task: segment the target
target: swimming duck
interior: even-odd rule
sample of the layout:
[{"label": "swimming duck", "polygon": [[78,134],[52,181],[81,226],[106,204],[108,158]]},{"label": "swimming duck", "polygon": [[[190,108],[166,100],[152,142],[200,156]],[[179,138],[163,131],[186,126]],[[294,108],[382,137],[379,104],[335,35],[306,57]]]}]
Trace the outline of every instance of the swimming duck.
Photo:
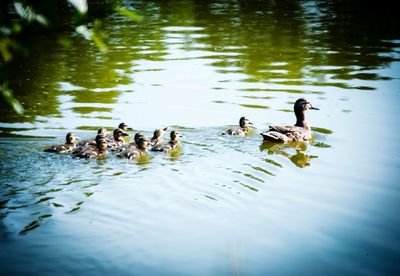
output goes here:
[{"label": "swimming duck", "polygon": [[78,152],[72,154],[74,155],[74,156],[82,158],[90,158],[101,157],[107,155],[107,149],[108,143],[106,139],[102,138],[101,138],[97,141],[96,146],[96,148],[88,147]]},{"label": "swimming duck", "polygon": [[131,148],[138,148],[139,143],[139,139],[141,138],[145,138],[144,134],[140,133],[136,133],[134,137],[134,141],[128,144],[124,144],[117,148],[117,152],[119,152],[119,153],[127,150],[131,150]]},{"label": "swimming duck", "polygon": [[270,126],[268,131],[261,134],[265,140],[276,142],[282,142],[284,143],[292,141],[306,141],[312,138],[311,129],[308,123],[305,119],[305,114],[303,113],[307,110],[320,110],[317,108],[312,106],[310,102],[303,98],[299,98],[294,105],[294,112],[297,120],[294,126],[290,125],[278,126]]},{"label": "swimming duck", "polygon": [[73,133],[67,133],[66,138],[66,142],[65,144],[55,145],[49,147],[44,150],[46,152],[62,153],[66,153],[71,151],[75,149],[77,140],[80,139]]},{"label": "swimming duck", "polygon": [[[122,123],[119,124],[117,129],[121,129],[124,133],[125,132],[129,130],[133,130],[132,128],[128,127],[128,125],[127,124],[122,122]],[[110,144],[111,143],[114,141],[114,134],[107,134],[106,137],[106,138]]]},{"label": "swimming duck", "polygon": [[72,151],[72,154],[77,154],[80,152],[90,150],[95,150],[97,146],[97,142],[101,139],[104,139],[109,143],[106,138],[105,138],[108,133],[108,131],[104,128],[100,128],[98,131],[96,136],[94,140],[88,139],[90,140],[85,140],[79,143],[78,144],[76,148]]},{"label": "swimming duck", "polygon": [[129,159],[133,159],[139,156],[145,155],[147,152],[147,148],[149,144],[149,140],[146,138],[142,136],[140,136],[137,141],[137,145],[126,148],[117,154],[117,156],[122,157],[124,157]]},{"label": "swimming duck", "polygon": [[117,150],[118,148],[126,143],[124,139],[124,137],[129,136],[126,132],[119,128],[118,128],[113,131],[113,139],[112,141],[108,141],[108,147],[112,149],[110,150]]},{"label": "swimming duck", "polygon": [[96,147],[96,141],[101,138],[105,138],[108,134],[108,133],[107,129],[103,128],[99,128],[97,132],[97,137],[96,135],[95,139],[87,139],[82,141],[77,144],[77,147],[89,146]]},{"label": "swimming duck", "polygon": [[164,127],[166,128],[157,129],[154,131],[153,136],[150,140],[150,146],[154,146],[161,142],[163,136],[168,129],[168,127]]},{"label": "swimming duck", "polygon": [[243,137],[247,135],[249,133],[250,129],[249,125],[253,125],[252,124],[245,116],[241,117],[239,121],[239,126],[241,127],[229,129],[222,134],[224,135],[226,134],[231,135],[238,135]]},{"label": "swimming duck", "polygon": [[170,141],[166,143],[160,143],[156,145],[151,148],[151,151],[158,151],[167,152],[172,150],[176,148],[179,144],[179,137],[181,137],[179,132],[175,131],[171,131],[170,136]]},{"label": "swimming duck", "polygon": [[127,125],[127,124],[122,122],[122,123],[119,124],[118,128],[121,129],[126,132],[126,131],[131,130],[129,131],[134,130]]}]

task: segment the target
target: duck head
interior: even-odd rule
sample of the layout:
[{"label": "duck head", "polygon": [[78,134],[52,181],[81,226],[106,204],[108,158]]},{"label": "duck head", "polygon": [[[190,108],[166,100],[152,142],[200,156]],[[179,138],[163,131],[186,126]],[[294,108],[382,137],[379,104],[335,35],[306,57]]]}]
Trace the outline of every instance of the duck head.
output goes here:
[{"label": "duck head", "polygon": [[120,142],[124,141],[123,137],[125,136],[129,136],[126,132],[119,128],[118,128],[114,130],[113,135],[115,141],[122,141]]},{"label": "duck head", "polygon": [[107,149],[108,143],[106,139],[102,138],[96,141],[97,150],[98,149],[100,151],[106,151]]},{"label": "duck head", "polygon": [[317,108],[312,106],[312,104],[310,102],[303,98],[301,98],[297,100],[294,105],[294,112],[303,112],[307,110],[320,110]]},{"label": "duck head", "polygon": [[312,106],[312,105],[310,102],[303,98],[301,98],[297,100],[294,105],[294,110],[296,117],[297,120],[295,126],[303,127],[306,128],[310,128],[307,122],[306,123],[304,112],[307,110],[320,110],[317,108]]},{"label": "duck head", "polygon": [[149,140],[143,136],[144,137],[139,137],[138,140],[138,149],[142,150],[146,150],[149,144]]},{"label": "duck head", "polygon": [[134,140],[137,145],[139,144],[139,139],[141,138],[145,138],[144,134],[142,133],[136,133],[134,137]]},{"label": "duck head", "polygon": [[168,129],[168,127],[164,127],[166,128],[157,129],[154,131],[152,139],[161,139],[161,138],[165,133]]},{"label": "duck head", "polygon": [[249,119],[243,116],[243,117],[240,118],[239,122],[239,126],[242,128],[248,128],[250,124],[251,126],[252,124],[249,120]]},{"label": "duck head", "polygon": [[71,133],[67,133],[66,138],[66,143],[69,144],[76,144],[77,140],[79,140],[79,138],[75,135],[77,134]]},{"label": "duck head", "polygon": [[171,131],[170,136],[171,141],[174,142],[178,142],[180,137],[182,137],[180,133],[179,132],[174,130],[175,131]]},{"label": "duck head", "polygon": [[128,127],[128,125],[127,124],[122,122],[122,123],[119,124],[118,128],[124,131],[133,130],[132,128]]},{"label": "duck head", "polygon": [[99,130],[98,128],[97,134],[102,136],[105,137],[108,133],[107,129],[105,128],[100,128]]}]

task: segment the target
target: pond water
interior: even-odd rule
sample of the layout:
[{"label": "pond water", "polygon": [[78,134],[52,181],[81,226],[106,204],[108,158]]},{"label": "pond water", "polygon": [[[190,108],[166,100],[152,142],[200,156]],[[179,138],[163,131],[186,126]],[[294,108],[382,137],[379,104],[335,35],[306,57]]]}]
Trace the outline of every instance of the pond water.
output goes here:
[{"label": "pond water", "polygon": [[[93,45],[76,36],[66,37],[73,42],[65,48],[52,36],[25,38],[31,52],[29,58],[10,69],[10,84],[27,110],[21,117],[2,107],[0,113],[0,274],[21,275],[96,275],[110,273],[114,275],[203,275],[334,274],[338,275],[395,274],[400,272],[400,218],[397,213],[400,207],[400,125],[396,121],[400,116],[400,36],[394,11],[387,6],[369,6],[364,2],[298,1],[147,1],[134,3],[131,7],[145,18],[140,24],[113,13],[104,22],[108,52],[102,53]],[[99,127],[115,128],[120,122],[127,122],[133,129],[150,135],[155,128],[168,126],[183,133],[181,147],[169,154],[151,154],[138,160],[127,161],[112,154],[101,160],[86,160],[42,152],[46,146],[63,142],[66,133],[72,131],[82,138],[92,138]],[[293,102],[303,96],[321,110],[307,112],[306,116],[313,129],[313,140],[309,143],[278,144],[262,143],[261,131],[266,130],[269,124],[294,123]],[[254,123],[253,132],[246,138],[222,136],[222,132],[238,122],[244,114]]]}]

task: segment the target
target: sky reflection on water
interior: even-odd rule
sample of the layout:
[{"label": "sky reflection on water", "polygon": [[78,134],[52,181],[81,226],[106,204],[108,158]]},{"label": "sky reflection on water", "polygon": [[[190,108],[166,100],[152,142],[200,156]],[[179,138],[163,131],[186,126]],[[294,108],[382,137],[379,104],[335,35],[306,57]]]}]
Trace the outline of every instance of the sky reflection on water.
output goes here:
[{"label": "sky reflection on water", "polygon": [[[111,16],[104,22],[109,36],[109,52],[100,54],[94,46],[75,39],[70,49],[65,49],[48,39],[28,41],[33,52],[28,62],[10,69],[10,83],[28,111],[24,116],[17,116],[2,106],[0,129],[0,247],[1,273],[51,275],[62,272],[69,274],[193,274],[204,275],[237,274],[254,275],[277,274],[396,274],[400,246],[398,209],[400,201],[397,180],[399,176],[399,104],[400,39],[393,14],[382,7],[359,6],[355,3],[320,1],[173,1],[148,1],[131,4],[146,19],[138,25],[118,16]],[[83,138],[90,138],[101,125],[113,130],[121,121],[148,135],[157,127],[168,126],[184,134],[180,150],[167,154],[150,154],[147,159],[128,161],[111,154],[106,160],[79,160],[67,155],[51,155],[42,151],[45,146],[63,141],[66,132],[73,131]],[[305,97],[321,110],[306,113],[315,137],[310,143],[275,144],[262,142],[261,132],[270,124],[294,123],[293,104],[299,97]],[[243,114],[255,124],[253,134],[245,138],[220,136],[223,131],[236,124]],[[365,12],[378,16],[379,20],[365,18]]]}]

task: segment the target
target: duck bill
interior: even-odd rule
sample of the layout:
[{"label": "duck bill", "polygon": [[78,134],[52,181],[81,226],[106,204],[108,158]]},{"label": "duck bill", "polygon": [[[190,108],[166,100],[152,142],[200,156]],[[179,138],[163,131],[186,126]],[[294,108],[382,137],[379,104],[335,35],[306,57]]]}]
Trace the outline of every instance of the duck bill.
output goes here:
[{"label": "duck bill", "polygon": [[310,110],[318,110],[320,109],[312,106],[311,105]]},{"label": "duck bill", "polygon": [[129,134],[127,133],[123,133],[120,135],[125,136],[129,136]]},{"label": "duck bill", "polygon": [[163,128],[164,131],[167,131],[168,129],[168,127]]},{"label": "duck bill", "polygon": [[133,131],[133,128],[129,127],[126,129],[129,131]]}]

